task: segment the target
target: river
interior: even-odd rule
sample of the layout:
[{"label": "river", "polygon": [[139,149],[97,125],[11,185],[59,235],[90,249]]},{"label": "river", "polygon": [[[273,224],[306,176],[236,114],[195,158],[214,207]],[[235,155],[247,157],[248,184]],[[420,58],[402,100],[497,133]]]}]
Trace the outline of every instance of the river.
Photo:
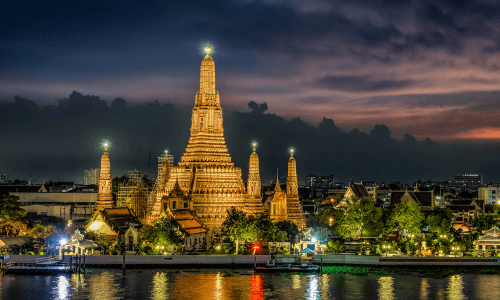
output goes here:
[{"label": "river", "polygon": [[416,276],[398,275],[384,276],[370,275],[366,276],[337,274],[309,275],[290,275],[270,274],[256,275],[250,270],[193,270],[187,271],[173,270],[131,269],[124,271],[116,269],[88,269],[86,274],[26,275],[0,275],[0,299],[14,300],[19,299],[27,300],[56,299],[152,299],[156,300],[173,299],[379,299],[383,300],[400,299],[408,300],[461,299],[500,299],[500,275],[461,274],[442,279],[424,278]]}]

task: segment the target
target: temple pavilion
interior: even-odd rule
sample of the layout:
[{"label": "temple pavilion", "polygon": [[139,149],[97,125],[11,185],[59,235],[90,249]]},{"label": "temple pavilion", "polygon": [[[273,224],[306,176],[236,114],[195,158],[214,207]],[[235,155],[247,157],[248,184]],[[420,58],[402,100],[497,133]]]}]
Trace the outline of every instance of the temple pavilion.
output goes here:
[{"label": "temple pavilion", "polygon": [[479,236],[479,239],[474,241],[473,244],[475,246],[476,250],[481,250],[485,252],[494,252],[496,253],[500,251],[500,230],[498,227],[494,226],[492,228],[488,230],[483,232],[483,234]]}]

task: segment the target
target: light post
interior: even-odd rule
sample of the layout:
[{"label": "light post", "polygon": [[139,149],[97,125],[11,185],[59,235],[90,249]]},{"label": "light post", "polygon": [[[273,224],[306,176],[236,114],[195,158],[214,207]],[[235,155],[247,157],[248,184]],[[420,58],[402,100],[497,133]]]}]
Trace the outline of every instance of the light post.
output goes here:
[{"label": "light post", "polygon": [[387,253],[389,250],[390,249],[390,245],[384,245],[382,246],[385,252],[385,256],[387,257]]}]

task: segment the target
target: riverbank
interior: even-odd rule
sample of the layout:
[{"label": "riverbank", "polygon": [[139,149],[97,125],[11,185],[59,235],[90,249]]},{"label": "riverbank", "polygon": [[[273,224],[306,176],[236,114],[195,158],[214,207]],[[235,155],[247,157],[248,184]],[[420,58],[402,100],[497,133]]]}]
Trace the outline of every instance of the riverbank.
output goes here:
[{"label": "riverbank", "polygon": [[[102,256],[88,255],[80,262],[87,267],[97,267],[122,268],[125,264],[125,268],[226,268],[230,267],[251,268],[254,266],[264,266],[272,258],[268,255],[150,255],[110,255]],[[420,257],[395,256],[391,257],[372,256],[343,255],[336,254],[332,255],[316,255],[312,258],[315,264],[326,266],[362,266],[385,267],[487,267],[500,267],[500,258],[494,257]],[[21,263],[34,263],[37,258],[44,257],[39,255],[11,255],[11,261]],[[70,256],[64,256],[64,262],[70,262]]]}]

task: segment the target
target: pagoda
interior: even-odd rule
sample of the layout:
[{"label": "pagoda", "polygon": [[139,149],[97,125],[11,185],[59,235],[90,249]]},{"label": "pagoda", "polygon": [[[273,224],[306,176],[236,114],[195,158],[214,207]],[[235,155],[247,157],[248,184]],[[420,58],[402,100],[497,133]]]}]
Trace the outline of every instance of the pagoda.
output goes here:
[{"label": "pagoda", "polygon": [[94,211],[101,211],[105,208],[114,208],[112,192],[111,189],[110,161],[110,158],[108,152],[108,143],[104,143],[104,152],[101,158],[101,168],[99,182],[99,191],[97,201],[94,207]]},{"label": "pagoda", "polygon": [[305,225],[305,220],[299,200],[298,189],[298,185],[296,167],[296,161],[293,155],[294,151],[292,148],[290,151],[290,157],[288,161],[288,173],[286,187],[286,192],[287,214],[288,220],[292,221],[296,223],[299,229],[302,229]]},{"label": "pagoda", "polygon": [[208,42],[205,50],[206,54],[201,63],[200,76],[200,89],[195,98],[189,142],[178,166],[165,166],[165,173],[161,175],[163,181],[156,191],[156,199],[148,218],[148,223],[153,223],[162,213],[165,209],[166,204],[173,209],[184,208],[177,206],[180,202],[170,200],[174,195],[170,195],[175,191],[175,199],[190,199],[189,203],[183,202],[186,208],[192,208],[201,221],[209,228],[216,227],[220,228],[227,214],[227,210],[233,207],[248,214],[255,214],[261,211],[262,204],[260,197],[249,197],[242,179],[241,168],[236,168],[233,164],[225,142],[222,109],[220,105],[220,97],[215,88],[215,70],[214,61],[210,54],[212,50]]}]

